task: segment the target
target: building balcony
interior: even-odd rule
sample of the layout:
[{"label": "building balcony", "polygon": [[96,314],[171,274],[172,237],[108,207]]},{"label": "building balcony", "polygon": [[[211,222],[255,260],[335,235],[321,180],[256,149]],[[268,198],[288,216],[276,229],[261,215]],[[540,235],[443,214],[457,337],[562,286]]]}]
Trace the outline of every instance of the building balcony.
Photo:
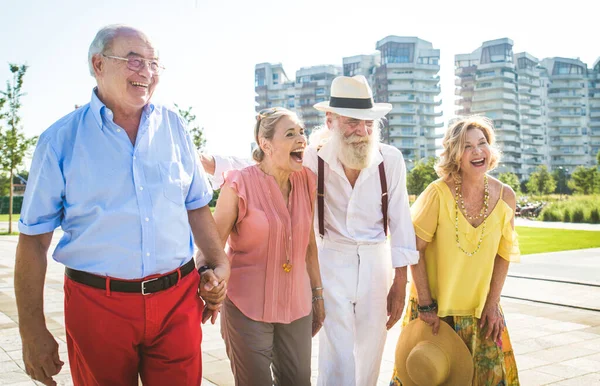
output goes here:
[{"label": "building balcony", "polygon": [[600,137],[600,130],[591,130],[589,133],[590,136],[595,137]]},{"label": "building balcony", "polygon": [[495,100],[500,100],[511,101],[516,102],[517,100],[516,94],[510,93],[495,93],[491,94],[481,95],[476,95],[472,98],[474,102],[479,102]]},{"label": "building balcony", "polygon": [[501,148],[502,152],[506,153],[507,152],[516,152],[520,153],[521,152],[521,148],[519,146],[504,144]]},{"label": "building balcony", "polygon": [[439,106],[442,104],[442,100],[441,99],[437,100],[433,99],[425,99],[417,97],[417,103],[425,104],[428,105]]},{"label": "building balcony", "polygon": [[548,88],[549,90],[564,89],[581,89],[585,87],[580,84],[581,83],[576,82],[573,82],[569,83],[561,83],[557,84],[555,83],[551,83]]},{"label": "building balcony", "polygon": [[389,121],[389,125],[392,126],[416,126],[418,122],[416,121],[418,120],[408,120],[394,119],[390,119]]},{"label": "building balcony", "polygon": [[519,103],[523,105],[534,106],[541,106],[541,102],[539,99],[521,98],[519,99]]},{"label": "building balcony", "polygon": [[408,69],[427,70],[432,71],[435,73],[439,72],[441,66],[437,65],[425,64],[403,63],[387,63],[385,65],[387,69]]},{"label": "building balcony", "polygon": [[495,82],[497,83],[493,83],[490,85],[476,85],[473,89],[477,91],[486,90],[493,90],[497,89],[508,90],[515,92],[516,88],[514,83],[504,82]]},{"label": "building balcony", "polygon": [[410,138],[414,138],[419,137],[419,133],[415,131],[411,131],[397,130],[393,128],[391,128],[389,134],[390,138],[404,138],[402,137]]},{"label": "building balcony", "polygon": [[545,140],[543,139],[533,139],[530,141],[532,145],[538,146],[542,146],[545,145]]},{"label": "building balcony", "polygon": [[566,157],[566,156],[570,157],[575,156],[582,156],[586,155],[584,151],[563,150],[551,150],[550,153],[551,156],[561,156]]},{"label": "building balcony", "polygon": [[432,140],[439,139],[440,139],[444,137],[444,133],[440,133],[435,131],[436,130],[430,130],[430,131],[426,133],[425,137],[428,139],[434,139]]},{"label": "building balcony", "polygon": [[591,120],[590,119],[589,126],[598,127],[600,126],[600,120],[597,121]]},{"label": "building balcony", "polygon": [[387,90],[390,91],[413,91],[415,90],[415,86],[410,84],[391,84],[387,86]]},{"label": "building balcony", "polygon": [[549,103],[548,106],[550,108],[579,108],[583,106],[585,106],[585,104],[583,104],[579,101],[575,100],[569,100],[571,101],[563,102],[559,102]]},{"label": "building balcony", "polygon": [[593,111],[590,113],[590,117],[600,117],[600,111]]},{"label": "building balcony", "polygon": [[420,126],[428,128],[440,128],[444,126],[443,122],[437,123],[433,121],[427,121],[421,120],[419,124],[420,124]]},{"label": "building balcony", "polygon": [[[581,134],[579,130],[564,130],[562,129],[558,131],[558,133],[559,135],[564,137],[565,136],[580,136]],[[556,136],[555,135],[554,132],[551,136],[552,137]]]},{"label": "building balcony", "polygon": [[[519,143],[522,141],[521,140],[518,136],[514,135],[500,135],[497,137],[497,141],[500,143],[506,143],[510,142],[515,143]],[[508,145],[504,145],[500,147],[503,147]]]},{"label": "building balcony", "polygon": [[416,103],[417,101],[416,97],[413,95],[405,95],[401,96],[390,96],[387,98],[390,103],[398,102],[411,103]]},{"label": "building balcony", "polygon": [[423,93],[432,93],[439,94],[441,91],[441,87],[437,86],[431,86],[427,87],[419,87],[415,88],[415,91]]},{"label": "building balcony", "polygon": [[583,146],[583,141],[579,139],[575,140],[567,140],[563,139],[559,136],[557,137],[553,137],[553,138],[550,144],[552,147],[569,146]]},{"label": "building balcony", "polygon": [[585,96],[584,94],[578,93],[548,93],[548,98],[551,99],[570,98],[584,98]]},{"label": "building balcony", "polygon": [[579,166],[582,164],[581,161],[572,159],[568,160],[564,159],[559,159],[561,160],[552,160],[550,161],[551,169],[554,169],[555,167],[562,166]]},{"label": "building balcony", "polygon": [[441,117],[443,116],[443,112],[441,111],[424,111],[420,110],[416,112],[420,115],[421,115],[429,117]]},{"label": "building balcony", "polygon": [[501,162],[506,163],[504,164],[511,163],[516,163],[520,164],[521,163],[521,159],[518,157],[513,156],[509,155],[505,155],[501,158]]},{"label": "building balcony", "polygon": [[515,125],[510,124],[506,123],[507,124],[503,124],[495,129],[504,132],[519,132],[519,127],[518,127]]},{"label": "building balcony", "polygon": [[548,128],[549,127],[576,127],[580,126],[579,123],[575,123],[562,121],[551,121],[547,123]]},{"label": "building balcony", "polygon": [[584,109],[583,113],[574,113],[558,112],[554,111],[549,113],[548,116],[553,117],[573,118],[573,119],[577,118],[578,119],[585,117],[585,111]]},{"label": "building balcony", "polygon": [[529,128],[527,129],[522,129],[522,133],[523,135],[536,136],[543,136],[544,134],[544,130],[541,128]]},{"label": "building balcony", "polygon": [[528,118],[522,120],[522,123],[527,125],[538,126],[542,125],[542,120],[538,118],[536,119]]},{"label": "building balcony", "polygon": [[542,159],[538,158],[524,158],[521,162],[527,165],[540,165],[544,163]]},{"label": "building balcony", "polygon": [[414,108],[406,107],[394,106],[390,112],[390,114],[396,114],[413,115],[417,113],[417,109],[413,107]]}]

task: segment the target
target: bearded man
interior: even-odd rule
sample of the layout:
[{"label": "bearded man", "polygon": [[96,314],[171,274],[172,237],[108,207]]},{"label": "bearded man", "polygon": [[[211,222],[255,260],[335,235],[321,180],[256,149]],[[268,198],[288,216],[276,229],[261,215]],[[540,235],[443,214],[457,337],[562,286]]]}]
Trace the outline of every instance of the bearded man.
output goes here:
[{"label": "bearded man", "polygon": [[[318,385],[353,386],[376,385],[387,332],[399,319],[404,307],[407,278],[406,265],[417,264],[419,257],[415,243],[415,233],[411,222],[406,184],[406,169],[402,154],[397,148],[379,142],[381,120],[393,107],[386,103],[374,103],[371,89],[363,76],[347,77],[341,76],[334,79],[331,86],[331,99],[313,106],[318,110],[326,112],[326,128],[315,131],[303,158],[303,164],[318,175],[319,181],[317,210],[315,216],[315,230],[320,236],[317,241],[323,288],[313,288],[313,297],[323,297],[327,314],[319,342],[319,364]],[[215,184],[220,184],[224,170],[246,166],[248,162],[230,157],[225,158],[204,155],[200,158],[207,173],[215,175]]]}]

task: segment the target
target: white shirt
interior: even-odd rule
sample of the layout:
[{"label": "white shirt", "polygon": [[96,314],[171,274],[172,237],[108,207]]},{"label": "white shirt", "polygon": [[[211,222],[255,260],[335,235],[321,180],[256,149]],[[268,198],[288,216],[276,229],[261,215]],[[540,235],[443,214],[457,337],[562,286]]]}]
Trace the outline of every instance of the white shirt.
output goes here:
[{"label": "white shirt", "polygon": [[[416,240],[410,214],[406,184],[406,169],[402,154],[397,148],[384,144],[380,145],[381,153],[376,153],[370,165],[361,171],[353,189],[347,178],[333,146],[329,141],[318,150],[312,146],[305,149],[303,164],[317,174],[318,170],[318,154],[324,161],[324,220],[325,238],[331,241],[346,244],[372,244],[385,242],[386,238],[383,227],[383,217],[381,205],[381,187],[378,168],[379,163],[384,160],[388,192],[388,221],[393,268],[419,263],[419,255],[416,249]],[[223,157],[215,156],[216,167],[213,182],[218,188],[223,182],[222,172],[235,168],[241,168],[251,165],[253,161],[232,157]],[[318,235],[318,217],[315,209],[314,231]]]}]

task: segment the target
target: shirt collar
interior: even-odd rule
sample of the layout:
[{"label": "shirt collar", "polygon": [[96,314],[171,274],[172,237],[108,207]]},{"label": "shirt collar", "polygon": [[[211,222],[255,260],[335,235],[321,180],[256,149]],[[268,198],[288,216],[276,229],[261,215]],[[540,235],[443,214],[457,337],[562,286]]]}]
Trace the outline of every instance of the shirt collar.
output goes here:
[{"label": "shirt collar", "polygon": [[[345,175],[342,163],[339,160],[337,156],[337,152],[331,140],[328,140],[318,151],[318,155],[327,163],[330,168],[341,176],[345,178]],[[380,151],[376,151],[368,167],[361,171],[361,175],[364,175],[363,179],[364,178],[368,177],[373,171],[377,170],[378,165],[384,160]]]},{"label": "shirt collar", "polygon": [[[91,98],[90,105],[91,110],[95,120],[101,130],[103,129],[103,121],[102,116],[106,110],[109,110],[104,103],[98,98],[97,93],[97,87],[94,87]],[[153,103],[149,103],[143,107],[143,113],[149,117],[155,110],[155,106]],[[111,119],[112,122],[112,116]]]}]

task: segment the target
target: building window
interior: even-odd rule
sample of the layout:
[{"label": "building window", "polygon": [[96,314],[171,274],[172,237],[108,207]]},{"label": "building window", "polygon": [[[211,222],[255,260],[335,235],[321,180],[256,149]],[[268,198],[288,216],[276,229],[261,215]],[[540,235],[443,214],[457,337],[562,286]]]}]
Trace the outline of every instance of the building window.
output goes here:
[{"label": "building window", "polygon": [[559,62],[555,62],[553,69],[553,75],[564,75],[583,74],[584,72],[582,67],[574,64],[568,63]]},{"label": "building window", "polygon": [[325,89],[322,87],[320,87],[315,89],[315,94],[318,95],[325,95]]},{"label": "building window", "polygon": [[502,62],[507,62],[512,63],[513,59],[512,46],[506,43],[488,47],[484,47],[482,51],[481,64],[497,63]]},{"label": "building window", "polygon": [[255,72],[255,87],[264,86],[266,85],[266,80],[265,69],[263,68],[259,69],[258,68]]},{"label": "building window", "polygon": [[414,59],[414,43],[399,43],[391,42],[385,44],[381,49],[382,60],[383,64],[396,63],[412,63]]}]

